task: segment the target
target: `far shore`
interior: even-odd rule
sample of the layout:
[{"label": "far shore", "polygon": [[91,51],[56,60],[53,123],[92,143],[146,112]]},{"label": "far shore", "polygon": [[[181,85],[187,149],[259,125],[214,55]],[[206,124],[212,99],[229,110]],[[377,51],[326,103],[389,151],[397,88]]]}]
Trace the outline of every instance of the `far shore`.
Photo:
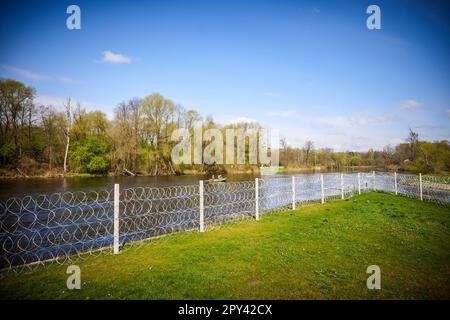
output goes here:
[{"label": "far shore", "polygon": [[[111,177],[127,176],[121,173],[109,172],[105,174],[97,174],[70,172],[64,173],[60,171],[48,171],[38,174],[24,174],[12,169],[4,169],[0,171],[0,180],[11,180],[34,179],[47,179],[70,178],[80,178]],[[380,171],[390,171],[407,172],[405,171],[388,168],[377,168],[369,166],[358,166],[346,167],[342,169],[331,169],[318,166],[316,167],[284,167],[279,170],[278,174],[312,173],[323,172],[365,172],[373,170]],[[144,174],[138,173],[137,176],[147,177],[166,176],[184,176],[207,175],[209,174],[205,171],[196,170],[190,169],[185,169],[182,173],[178,172],[174,174],[161,174],[157,175],[149,174]],[[242,174],[259,175],[260,171],[258,167],[249,167],[245,168],[226,168],[226,175],[237,175]],[[441,174],[432,174],[435,175],[448,175],[448,173],[443,173]]]}]

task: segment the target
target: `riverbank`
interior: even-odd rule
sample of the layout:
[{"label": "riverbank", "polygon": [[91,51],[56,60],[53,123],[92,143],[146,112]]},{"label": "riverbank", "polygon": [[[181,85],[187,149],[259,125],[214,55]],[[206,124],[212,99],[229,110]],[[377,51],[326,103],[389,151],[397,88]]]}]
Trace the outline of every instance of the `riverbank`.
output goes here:
[{"label": "riverbank", "polygon": [[[62,178],[76,178],[109,177],[115,177],[126,176],[125,174],[116,172],[109,172],[105,174],[95,174],[87,173],[69,172],[65,173],[61,170],[39,170],[38,172],[34,173],[19,169],[0,168],[0,179],[29,179]],[[314,167],[281,167],[276,173],[306,173],[329,172],[335,172],[340,170],[332,170],[319,166]],[[224,168],[225,174],[230,175],[237,175],[241,174],[254,175],[260,175],[261,172],[259,166],[232,166]],[[188,176],[207,175],[209,170],[185,169],[172,174],[162,174],[156,175],[141,173],[137,174],[137,176],[147,177],[184,175]],[[372,167],[347,167],[343,169],[344,172],[369,171],[375,169]]]},{"label": "riverbank", "polygon": [[[122,173],[110,172],[104,174],[98,174],[71,172],[64,173],[59,170],[45,171],[34,174],[27,174],[20,170],[0,168],[0,180],[11,180],[34,179],[77,178],[113,177],[123,177],[128,176]],[[402,170],[395,170],[392,168],[378,168],[369,166],[347,167],[340,169],[331,169],[317,166],[315,167],[281,167],[277,170],[277,174],[290,174],[340,172],[363,172],[378,171],[406,173],[410,173],[417,174],[417,172],[410,172]],[[179,176],[191,176],[208,175],[207,170],[189,169],[185,169],[181,172],[177,172],[173,174],[159,174],[161,175],[143,174],[140,173],[135,176],[144,177],[156,177]],[[255,166],[256,167],[231,167],[225,169],[225,175],[252,175],[259,176],[261,173],[260,168]],[[434,174],[428,174],[431,176],[449,176],[449,173],[445,172],[446,173]]]},{"label": "riverbank", "polygon": [[34,174],[28,174],[19,169],[20,170],[8,169],[0,169],[0,179],[10,180],[17,179],[31,179],[60,178],[81,177],[79,178],[86,177],[95,177],[114,176],[113,172],[105,175],[101,174],[78,173],[74,172],[68,172],[64,174],[62,171],[53,170],[49,171],[41,172]]}]

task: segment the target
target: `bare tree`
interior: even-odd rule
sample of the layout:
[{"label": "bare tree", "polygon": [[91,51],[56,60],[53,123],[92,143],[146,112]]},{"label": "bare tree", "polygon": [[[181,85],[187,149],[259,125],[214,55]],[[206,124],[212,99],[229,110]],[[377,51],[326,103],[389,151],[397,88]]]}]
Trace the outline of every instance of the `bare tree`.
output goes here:
[{"label": "bare tree", "polygon": [[307,140],[304,147],[305,157],[305,164],[307,167],[309,159],[310,155],[313,150],[314,146],[312,141],[308,140],[308,142]]},{"label": "bare tree", "polygon": [[285,161],[284,165],[287,166],[288,166],[288,143],[286,138],[284,137],[280,139],[280,146],[281,148],[284,152],[284,159]]},{"label": "bare tree", "polygon": [[414,161],[416,156],[418,145],[419,139],[419,134],[416,132],[415,132],[410,129],[409,130],[409,134],[407,139],[406,139],[410,146],[410,157],[412,161]]},{"label": "bare tree", "polygon": [[64,105],[66,111],[66,115],[67,121],[65,130],[66,142],[66,147],[65,151],[63,169],[65,174],[67,171],[67,162],[68,154],[70,143],[70,133],[72,125],[73,112],[71,104],[71,98],[69,97]]}]

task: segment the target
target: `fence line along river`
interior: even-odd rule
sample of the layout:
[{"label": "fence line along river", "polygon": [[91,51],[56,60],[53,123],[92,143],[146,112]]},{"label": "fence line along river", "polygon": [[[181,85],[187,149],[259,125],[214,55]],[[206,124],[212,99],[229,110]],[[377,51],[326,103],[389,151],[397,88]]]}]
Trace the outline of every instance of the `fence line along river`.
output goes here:
[{"label": "fence line along river", "polygon": [[[71,182],[58,187],[63,191],[46,193],[39,189],[24,195],[3,198],[0,202],[0,269],[8,270],[16,266],[52,260],[59,262],[72,261],[87,254],[92,255],[111,252],[111,250],[98,250],[112,247],[116,238],[121,246],[140,240],[151,238],[174,232],[194,229],[201,230],[222,222],[246,218],[258,218],[259,213],[275,210],[284,210],[302,205],[307,202],[324,202],[333,199],[343,199],[362,192],[376,190],[411,196],[426,200],[436,201],[446,204],[450,202],[450,179],[417,175],[377,172],[379,173],[336,173],[263,176],[257,180],[248,176],[236,176],[224,183],[200,184],[197,179],[204,177],[180,177],[148,178],[144,177],[128,178],[107,178],[95,181],[95,185]],[[112,183],[120,183],[120,192],[115,195]],[[117,207],[117,230],[115,226],[115,203]],[[69,191],[69,185],[78,187]],[[27,188],[33,188],[31,183]]]}]

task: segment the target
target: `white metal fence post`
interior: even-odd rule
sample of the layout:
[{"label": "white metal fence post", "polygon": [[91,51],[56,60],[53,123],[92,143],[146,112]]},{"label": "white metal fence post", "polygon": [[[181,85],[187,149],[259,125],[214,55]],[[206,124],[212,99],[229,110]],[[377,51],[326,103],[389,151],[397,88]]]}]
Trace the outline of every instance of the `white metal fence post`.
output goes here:
[{"label": "white metal fence post", "polygon": [[113,250],[114,254],[118,254],[119,252],[119,246],[120,236],[119,231],[120,233],[119,224],[120,203],[120,189],[119,184],[114,184],[114,221],[113,223],[114,227],[113,246]]},{"label": "white metal fence post", "polygon": [[361,183],[360,179],[360,175],[359,171],[357,175],[358,181],[358,194],[361,195]]},{"label": "white metal fence post", "polygon": [[296,195],[295,180],[295,176],[292,176],[292,209],[295,210],[296,208]]},{"label": "white metal fence post", "polygon": [[324,204],[324,185],[323,174],[320,175],[321,189],[321,203]]},{"label": "white metal fence post", "polygon": [[341,185],[341,199],[344,199],[344,184],[343,173],[341,173],[340,181]]},{"label": "white metal fence post", "polygon": [[199,206],[200,212],[200,227],[199,225],[200,232],[204,232],[204,187],[203,180],[200,180],[199,183],[199,192],[200,202]]},{"label": "white metal fence post", "polygon": [[394,172],[394,177],[395,191],[395,195],[399,194],[398,193],[397,182],[397,172]]},{"label": "white metal fence post", "polygon": [[259,179],[257,178],[255,178],[255,219],[258,220],[259,220]]},{"label": "white metal fence post", "polygon": [[375,171],[373,171],[373,189],[375,192]]},{"label": "white metal fence post", "polygon": [[419,175],[419,179],[420,195],[420,200],[423,200],[423,196],[422,181],[422,176],[420,172]]}]

